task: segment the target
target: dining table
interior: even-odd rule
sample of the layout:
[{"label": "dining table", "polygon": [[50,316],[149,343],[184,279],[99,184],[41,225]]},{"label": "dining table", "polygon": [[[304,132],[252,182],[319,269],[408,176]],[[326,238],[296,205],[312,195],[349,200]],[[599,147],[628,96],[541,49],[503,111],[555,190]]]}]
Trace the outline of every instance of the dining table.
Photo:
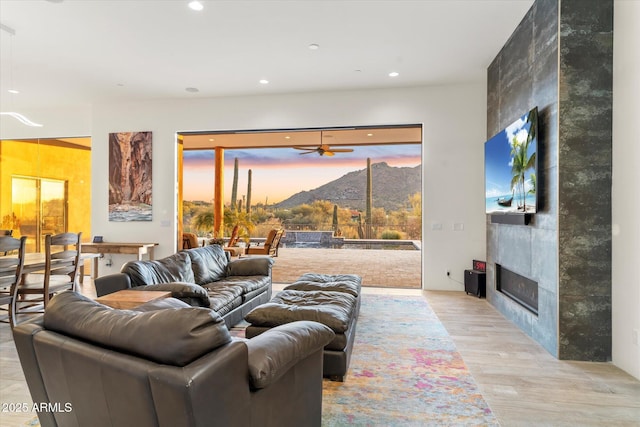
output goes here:
[{"label": "dining table", "polygon": [[137,260],[142,260],[145,253],[150,261],[154,259],[154,250],[158,243],[153,243],[119,242],[94,242],[90,243],[82,243],[82,255],[89,254],[98,256],[93,258],[92,277],[94,279],[98,277],[98,270],[99,266],[98,259],[106,254],[129,254],[136,255]]}]

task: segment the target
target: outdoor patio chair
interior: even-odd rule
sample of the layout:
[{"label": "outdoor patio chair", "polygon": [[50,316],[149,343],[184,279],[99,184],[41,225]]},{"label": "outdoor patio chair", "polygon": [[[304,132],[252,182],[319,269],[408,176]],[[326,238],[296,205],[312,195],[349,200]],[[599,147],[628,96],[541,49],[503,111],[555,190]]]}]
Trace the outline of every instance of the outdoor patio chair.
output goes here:
[{"label": "outdoor patio chair", "polygon": [[188,249],[195,248],[199,246],[197,235],[194,233],[188,232],[184,232],[182,233],[183,245],[183,249]]},{"label": "outdoor patio chair", "polygon": [[244,252],[245,248],[238,246],[239,236],[239,226],[237,223],[232,230],[228,243],[223,249],[227,252],[232,256],[239,256],[245,253]]},{"label": "outdoor patio chair", "polygon": [[281,239],[283,235],[284,231],[283,229],[271,229],[265,241],[263,246],[253,247],[248,247],[246,251],[246,255],[255,255],[259,254],[264,255],[269,255],[274,257],[278,257],[278,247]]}]

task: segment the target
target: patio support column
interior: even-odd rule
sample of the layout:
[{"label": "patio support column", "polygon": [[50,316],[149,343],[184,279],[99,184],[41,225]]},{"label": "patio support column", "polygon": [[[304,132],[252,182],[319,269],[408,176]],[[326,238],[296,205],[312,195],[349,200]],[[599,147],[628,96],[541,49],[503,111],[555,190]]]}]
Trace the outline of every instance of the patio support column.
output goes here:
[{"label": "patio support column", "polygon": [[214,194],[214,202],[213,206],[214,212],[214,237],[222,238],[224,234],[223,229],[224,224],[223,220],[224,216],[224,190],[223,192],[224,184],[224,149],[220,147],[215,147],[215,171]]}]

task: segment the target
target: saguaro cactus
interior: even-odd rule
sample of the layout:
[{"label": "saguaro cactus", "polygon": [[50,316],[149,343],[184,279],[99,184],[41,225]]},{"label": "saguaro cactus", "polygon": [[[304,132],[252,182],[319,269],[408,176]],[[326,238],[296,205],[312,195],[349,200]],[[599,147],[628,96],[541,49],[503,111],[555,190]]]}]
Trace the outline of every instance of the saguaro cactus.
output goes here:
[{"label": "saguaro cactus", "polygon": [[367,176],[366,199],[365,227],[365,234],[367,239],[372,239],[372,176],[371,159],[367,157]]},{"label": "saguaro cactus", "polygon": [[249,216],[249,220],[250,219],[251,211],[251,200],[252,180],[252,171],[250,168],[248,171],[247,197],[246,200],[246,212]]},{"label": "saguaro cactus", "polygon": [[231,210],[234,211],[236,210],[237,202],[237,195],[238,175],[239,161],[237,157],[236,157],[234,161],[234,172],[232,188],[231,201]]}]

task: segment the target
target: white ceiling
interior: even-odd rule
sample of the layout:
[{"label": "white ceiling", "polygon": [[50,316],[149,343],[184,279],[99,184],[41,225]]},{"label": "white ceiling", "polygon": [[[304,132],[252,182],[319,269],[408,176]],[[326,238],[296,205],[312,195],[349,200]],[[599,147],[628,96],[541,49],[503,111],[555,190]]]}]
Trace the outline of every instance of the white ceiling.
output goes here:
[{"label": "white ceiling", "polygon": [[[85,106],[98,103],[165,98],[196,98],[354,89],[421,86],[484,80],[486,69],[532,4],[533,0],[313,1],[204,1],[204,11],[196,12],[188,8],[186,0],[54,0],[0,0],[0,24],[16,32],[0,31],[0,107],[2,111],[17,111],[58,106]],[[317,51],[307,48],[312,42],[321,46]],[[7,92],[11,87],[21,91],[15,96]],[[199,88],[197,93],[186,92],[187,87]],[[400,74],[394,78],[387,76],[393,70]],[[269,85],[260,84],[259,79],[269,79]]]}]

